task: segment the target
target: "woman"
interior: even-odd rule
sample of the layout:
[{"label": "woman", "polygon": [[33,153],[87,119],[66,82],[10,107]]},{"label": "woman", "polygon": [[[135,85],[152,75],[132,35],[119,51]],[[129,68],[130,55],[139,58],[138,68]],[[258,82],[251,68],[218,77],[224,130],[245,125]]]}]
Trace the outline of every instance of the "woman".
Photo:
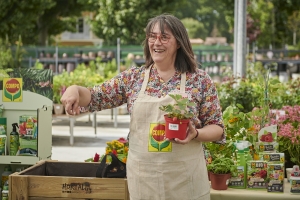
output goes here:
[{"label": "woman", "polygon": [[[162,14],[149,20],[146,30],[146,37],[144,44],[145,65],[139,68],[135,67],[128,69],[109,81],[92,88],[86,88],[78,86],[70,86],[61,98],[67,113],[71,114],[79,113],[79,106],[88,106],[89,111],[97,111],[114,107],[127,103],[128,110],[131,115],[130,127],[129,150],[127,165],[127,174],[128,186],[131,200],[142,199],[184,200],[191,199],[205,200],[210,198],[210,189],[204,155],[201,142],[223,140],[223,128],[222,115],[216,89],[210,77],[203,71],[198,69],[186,29],[179,19],[171,15]],[[166,151],[154,150],[150,148],[151,131],[155,125],[164,122],[163,112],[158,107],[169,103],[173,100],[166,94],[171,93],[185,93],[190,100],[196,103],[195,107],[189,109],[194,114],[187,131],[187,136],[184,140],[174,139],[170,148]]]}]

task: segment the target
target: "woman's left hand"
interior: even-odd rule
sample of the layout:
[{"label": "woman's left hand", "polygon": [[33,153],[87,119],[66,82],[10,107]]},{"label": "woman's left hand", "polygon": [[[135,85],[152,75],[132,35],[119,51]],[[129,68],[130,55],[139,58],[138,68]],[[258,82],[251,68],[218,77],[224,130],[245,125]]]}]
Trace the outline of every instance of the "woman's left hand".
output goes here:
[{"label": "woman's left hand", "polygon": [[187,144],[192,140],[194,139],[197,134],[197,132],[192,122],[190,121],[188,125],[187,133],[187,137],[183,140],[181,140],[177,138],[176,138],[172,140],[168,140],[170,141],[177,144]]}]

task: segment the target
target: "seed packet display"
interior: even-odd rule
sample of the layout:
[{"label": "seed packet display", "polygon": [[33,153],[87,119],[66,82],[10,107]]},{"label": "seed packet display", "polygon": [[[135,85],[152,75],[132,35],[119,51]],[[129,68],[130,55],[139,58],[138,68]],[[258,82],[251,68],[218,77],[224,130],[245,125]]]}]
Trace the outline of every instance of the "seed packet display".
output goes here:
[{"label": "seed packet display", "polygon": [[268,162],[268,167],[267,174],[268,174],[267,178],[268,184],[267,191],[270,192],[284,192],[284,164],[280,163],[276,164]]},{"label": "seed packet display", "polygon": [[247,162],[247,189],[266,189],[267,187],[267,162],[265,161],[257,161],[253,160]]}]

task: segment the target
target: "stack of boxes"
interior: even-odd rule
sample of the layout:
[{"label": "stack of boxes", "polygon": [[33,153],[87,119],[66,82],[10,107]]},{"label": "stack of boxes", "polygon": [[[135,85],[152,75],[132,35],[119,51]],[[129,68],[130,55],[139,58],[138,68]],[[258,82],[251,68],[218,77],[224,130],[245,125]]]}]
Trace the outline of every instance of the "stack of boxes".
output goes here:
[{"label": "stack of boxes", "polygon": [[247,162],[247,189],[267,189],[268,192],[284,192],[284,171],[285,173],[284,164],[285,160],[284,153],[278,153],[277,130],[277,125],[273,125],[264,128],[259,131],[258,136],[258,141],[255,145],[256,150],[259,154],[259,160],[252,160]]}]

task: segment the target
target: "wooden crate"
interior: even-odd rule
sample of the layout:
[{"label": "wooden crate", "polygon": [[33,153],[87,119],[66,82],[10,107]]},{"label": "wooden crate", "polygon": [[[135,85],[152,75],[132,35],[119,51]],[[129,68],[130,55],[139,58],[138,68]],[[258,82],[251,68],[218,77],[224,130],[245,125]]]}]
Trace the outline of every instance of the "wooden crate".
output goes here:
[{"label": "wooden crate", "polygon": [[40,161],[35,165],[21,172],[16,172],[9,176],[9,199],[12,200],[20,199],[25,200],[39,200],[43,199],[48,200],[60,200],[58,199],[66,200],[77,199],[101,200],[106,200],[110,199],[117,200],[129,200],[129,196],[127,184],[127,180],[120,178],[96,178],[95,176],[99,163],[70,162],[50,161]]}]

